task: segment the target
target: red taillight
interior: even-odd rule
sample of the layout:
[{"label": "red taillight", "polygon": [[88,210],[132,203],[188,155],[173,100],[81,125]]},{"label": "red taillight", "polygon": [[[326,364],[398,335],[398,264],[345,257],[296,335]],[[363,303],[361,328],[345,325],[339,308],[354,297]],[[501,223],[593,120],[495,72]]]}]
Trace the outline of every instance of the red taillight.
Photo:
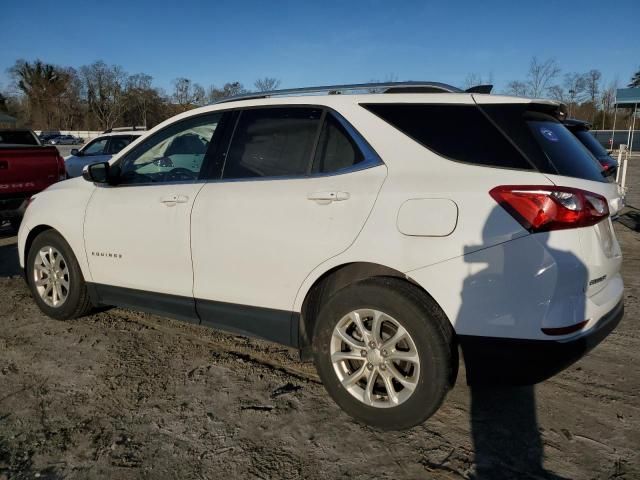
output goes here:
[{"label": "red taillight", "polygon": [[576,188],[549,186],[517,186],[510,185],[494,187],[489,194],[526,229],[532,232],[538,232],[583,227],[594,225],[608,216],[609,212],[607,200],[603,196]]}]

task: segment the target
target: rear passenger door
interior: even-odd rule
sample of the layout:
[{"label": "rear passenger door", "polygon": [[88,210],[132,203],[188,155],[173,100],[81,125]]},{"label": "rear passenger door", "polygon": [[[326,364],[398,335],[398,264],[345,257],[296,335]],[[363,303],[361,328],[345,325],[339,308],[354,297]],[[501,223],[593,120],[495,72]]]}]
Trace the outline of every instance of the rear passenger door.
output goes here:
[{"label": "rear passenger door", "polygon": [[203,322],[237,331],[250,333],[285,344],[291,341],[290,323],[292,306],[298,289],[308,274],[321,263],[347,249],[356,237],[364,224],[386,175],[386,168],[374,152],[343,118],[330,111],[306,107],[276,107],[248,109],[238,113],[234,133],[220,168],[219,179],[208,182],[198,195],[192,213],[192,251],[194,267],[194,293],[198,312]]}]

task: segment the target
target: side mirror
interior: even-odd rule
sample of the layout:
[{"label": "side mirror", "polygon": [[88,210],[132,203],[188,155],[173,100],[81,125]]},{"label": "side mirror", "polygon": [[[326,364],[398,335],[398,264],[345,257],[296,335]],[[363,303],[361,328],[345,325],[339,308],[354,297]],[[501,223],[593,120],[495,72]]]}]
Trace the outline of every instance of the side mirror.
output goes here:
[{"label": "side mirror", "polygon": [[70,154],[74,156],[80,156],[80,151],[76,148],[72,149],[71,148]]},{"label": "side mirror", "polygon": [[173,167],[174,165],[170,157],[160,157],[153,160],[154,164],[160,167]]},{"label": "side mirror", "polygon": [[105,184],[108,183],[109,177],[109,162],[99,162],[84,166],[82,173],[83,178],[88,181],[101,184]]}]

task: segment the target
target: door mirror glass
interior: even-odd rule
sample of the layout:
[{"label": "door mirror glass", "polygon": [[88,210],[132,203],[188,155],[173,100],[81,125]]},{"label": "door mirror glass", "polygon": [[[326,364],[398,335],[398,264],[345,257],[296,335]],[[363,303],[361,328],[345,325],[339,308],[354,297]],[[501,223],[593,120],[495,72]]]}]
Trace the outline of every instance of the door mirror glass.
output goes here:
[{"label": "door mirror glass", "polygon": [[84,179],[91,182],[103,184],[108,182],[109,174],[109,162],[100,162],[88,165],[84,167],[82,175]]},{"label": "door mirror glass", "polygon": [[79,150],[76,148],[75,148],[71,150],[70,153],[73,156],[79,156]]}]

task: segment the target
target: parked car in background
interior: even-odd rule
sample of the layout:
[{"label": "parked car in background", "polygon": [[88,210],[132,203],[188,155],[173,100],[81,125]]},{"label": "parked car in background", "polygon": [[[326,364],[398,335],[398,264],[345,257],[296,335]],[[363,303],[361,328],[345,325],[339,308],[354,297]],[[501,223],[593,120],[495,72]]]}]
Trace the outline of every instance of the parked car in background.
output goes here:
[{"label": "parked car in background", "polygon": [[38,138],[32,131],[23,129],[13,129],[11,130],[0,130],[0,220],[4,221],[9,220],[13,227],[17,229],[29,199],[33,195],[53,184],[65,178],[64,162],[55,146],[42,146]]},{"label": "parked car in background", "polygon": [[58,137],[62,134],[58,131],[42,131],[38,136],[42,144],[47,144],[48,141],[56,137]]},{"label": "parked car in background", "polygon": [[562,122],[568,130],[572,132],[600,163],[606,176],[615,179],[617,171],[617,162],[601,144],[590,132],[591,128],[591,124],[585,121],[576,119],[566,119]]},{"label": "parked car in background", "polygon": [[46,144],[57,145],[76,145],[84,143],[84,139],[70,135],[59,135],[48,140]]},{"label": "parked car in background", "polygon": [[[18,237],[18,252],[35,302],[45,314],[61,320],[86,315],[94,305],[121,305],[272,340],[301,350],[303,358],[313,359],[327,391],[346,412],[366,423],[382,429],[402,429],[421,423],[437,410],[456,379],[460,346],[464,355],[467,381],[530,384],[546,379],[576,361],[611,332],[623,316],[622,256],[610,218],[618,192],[592,156],[559,120],[558,102],[469,93],[439,83],[376,85],[384,93],[316,96],[259,93],[192,110],[165,121],[109,161],[89,165],[80,177],[36,195],[26,212]],[[338,86],[295,93],[340,92]]]},{"label": "parked car in background", "polygon": [[107,161],[130,143],[146,133],[142,130],[116,130],[103,134],[86,144],[82,149],[71,149],[71,155],[65,158],[66,170],[68,177],[76,177],[82,175],[82,169],[87,165],[93,163]]}]

